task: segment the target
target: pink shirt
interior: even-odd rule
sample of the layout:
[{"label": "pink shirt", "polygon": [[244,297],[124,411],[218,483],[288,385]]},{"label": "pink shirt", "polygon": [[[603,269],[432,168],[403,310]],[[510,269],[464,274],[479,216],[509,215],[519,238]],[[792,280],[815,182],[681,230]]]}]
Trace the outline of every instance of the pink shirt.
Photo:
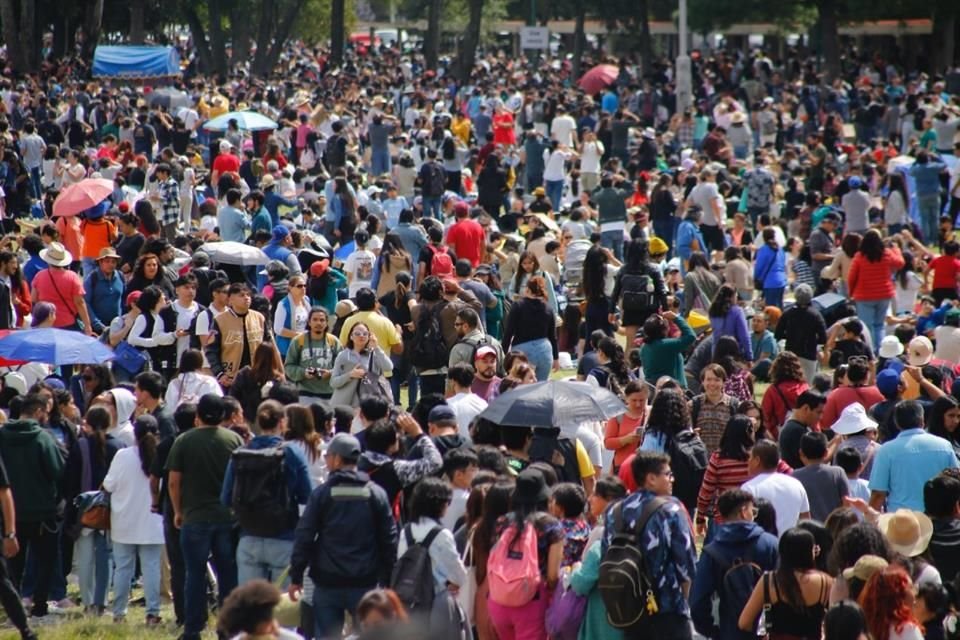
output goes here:
[{"label": "pink shirt", "polygon": [[85,292],[80,276],[74,272],[64,269],[48,268],[38,273],[34,278],[32,285],[37,295],[37,300],[53,304],[56,309],[56,320],[53,327],[60,328],[68,327],[74,324],[77,316],[77,306],[75,300],[77,296],[83,296]]}]

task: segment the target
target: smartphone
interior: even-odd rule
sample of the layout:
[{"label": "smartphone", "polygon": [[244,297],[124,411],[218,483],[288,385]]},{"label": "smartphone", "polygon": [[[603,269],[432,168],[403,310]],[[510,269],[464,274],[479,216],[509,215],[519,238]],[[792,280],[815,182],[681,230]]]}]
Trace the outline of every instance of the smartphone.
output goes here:
[{"label": "smartphone", "polygon": [[644,429],[642,426],[638,426],[635,431],[635,434],[639,436],[643,434]]}]

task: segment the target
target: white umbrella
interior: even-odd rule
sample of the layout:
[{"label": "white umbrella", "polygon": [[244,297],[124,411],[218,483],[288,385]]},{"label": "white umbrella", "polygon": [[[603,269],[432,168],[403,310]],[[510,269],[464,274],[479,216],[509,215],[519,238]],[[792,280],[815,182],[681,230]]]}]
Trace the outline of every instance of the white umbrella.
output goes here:
[{"label": "white umbrella", "polygon": [[216,263],[244,266],[259,265],[266,265],[270,259],[262,250],[256,247],[238,242],[228,241],[219,241],[202,244],[199,250],[207,253],[212,261]]},{"label": "white umbrella", "polygon": [[250,111],[238,111],[224,114],[210,120],[203,125],[204,128],[211,131],[221,131],[226,130],[231,119],[236,120],[238,128],[245,131],[266,130],[278,129],[278,124],[269,118],[256,112]]}]

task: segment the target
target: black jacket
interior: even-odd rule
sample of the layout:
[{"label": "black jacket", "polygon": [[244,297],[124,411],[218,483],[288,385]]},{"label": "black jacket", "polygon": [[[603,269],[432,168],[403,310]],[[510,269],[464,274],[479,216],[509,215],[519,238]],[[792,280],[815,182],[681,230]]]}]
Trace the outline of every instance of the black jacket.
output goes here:
[{"label": "black jacket", "polygon": [[367,474],[351,469],[333,472],[327,481],[314,490],[296,528],[294,546],[291,558],[290,579],[293,584],[302,584],[304,573],[309,564],[309,574],[316,585],[339,588],[352,587],[370,588],[388,584],[396,558],[398,530],[384,489],[371,482]]}]

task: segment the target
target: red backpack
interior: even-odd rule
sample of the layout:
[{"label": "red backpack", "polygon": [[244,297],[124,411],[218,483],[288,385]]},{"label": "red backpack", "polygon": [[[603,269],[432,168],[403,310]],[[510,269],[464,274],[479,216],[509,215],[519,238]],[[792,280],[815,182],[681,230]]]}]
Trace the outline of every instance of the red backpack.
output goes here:
[{"label": "red backpack", "polygon": [[445,247],[438,247],[429,243],[428,247],[432,255],[430,266],[430,274],[441,278],[449,276],[454,273],[454,264],[447,248]]}]

